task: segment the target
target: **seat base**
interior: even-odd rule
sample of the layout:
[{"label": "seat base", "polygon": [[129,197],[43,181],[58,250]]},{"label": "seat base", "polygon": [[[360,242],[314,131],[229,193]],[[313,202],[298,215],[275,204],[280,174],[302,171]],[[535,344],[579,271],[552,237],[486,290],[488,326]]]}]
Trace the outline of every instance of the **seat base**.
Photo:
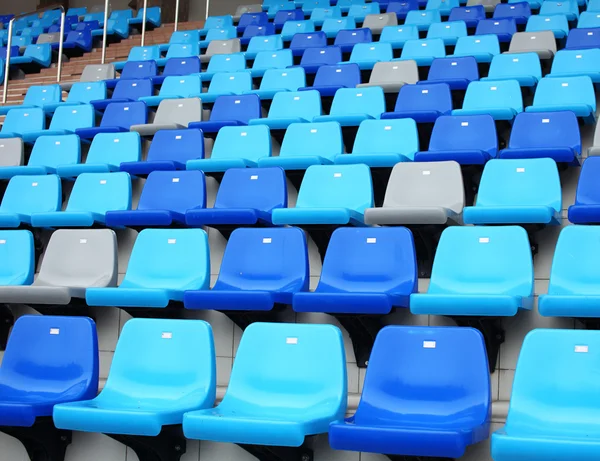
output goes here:
[{"label": "seat base", "polygon": [[64,460],[67,447],[72,442],[72,434],[70,430],[62,430],[55,427],[51,416],[47,417],[38,417],[32,427],[1,427],[0,431],[17,439],[22,443],[25,448],[30,459],[34,461],[42,460],[55,461],[60,461]]},{"label": "seat base", "polygon": [[180,425],[164,426],[158,436],[139,436],[116,434],[105,434],[129,447],[135,452],[138,457],[139,461],[179,461],[182,455],[186,453],[186,440],[184,436]]},{"label": "seat base", "polygon": [[10,329],[14,322],[14,318],[12,313],[9,308],[5,305],[0,305],[0,351],[5,350],[7,342]]},{"label": "seat base", "polygon": [[304,444],[299,447],[283,447],[271,446],[257,445],[239,444],[240,447],[255,457],[260,461],[313,461],[314,457],[313,450],[309,448],[305,442]]}]

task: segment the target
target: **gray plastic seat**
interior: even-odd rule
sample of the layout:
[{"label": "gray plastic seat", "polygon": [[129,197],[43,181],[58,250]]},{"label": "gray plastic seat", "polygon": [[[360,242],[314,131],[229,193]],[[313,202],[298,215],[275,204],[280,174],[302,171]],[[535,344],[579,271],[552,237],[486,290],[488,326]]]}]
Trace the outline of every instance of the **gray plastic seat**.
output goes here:
[{"label": "gray plastic seat", "polygon": [[468,0],[466,6],[474,6],[481,5],[483,6],[486,13],[492,13],[497,5],[501,3],[501,0]]},{"label": "gray plastic seat", "polygon": [[533,52],[537,53],[540,59],[552,59],[557,51],[556,40],[553,31],[541,31],[539,32],[519,32],[514,34],[510,43],[509,50],[505,53],[520,53]]},{"label": "gray plastic seat", "polygon": [[594,135],[593,142],[592,146],[588,148],[588,155],[591,156],[596,156],[600,155],[600,123],[597,123],[595,129]]},{"label": "gray plastic seat", "polygon": [[212,56],[220,54],[228,54],[237,53],[241,52],[241,43],[239,37],[234,39],[224,40],[214,40],[210,42],[205,53],[206,54],[201,55],[200,58],[202,63],[208,63]]},{"label": "gray plastic seat", "polygon": [[118,274],[117,261],[117,243],[116,234],[110,229],[62,229],[54,232],[49,241],[41,263],[40,271],[32,285],[28,286],[0,286],[0,302],[5,303],[56,305],[68,305],[72,298],[85,298],[85,290],[90,287],[109,287],[116,286]]},{"label": "gray plastic seat", "polygon": [[362,28],[370,28],[373,34],[381,34],[384,27],[389,26],[393,26],[398,25],[398,19],[396,13],[387,13],[383,14],[370,14],[366,16],[362,26]]},{"label": "gray plastic seat", "polygon": [[262,5],[260,4],[251,4],[249,5],[242,5],[238,6],[233,17],[234,21],[239,21],[241,17],[242,14],[249,13],[258,13],[262,12]]},{"label": "gray plastic seat", "polygon": [[161,100],[152,123],[139,125],[132,125],[129,130],[137,132],[142,136],[152,136],[160,130],[168,130],[183,129],[187,128],[190,122],[198,122],[203,120],[202,100],[199,98],[186,98],[182,99]]},{"label": "gray plastic seat", "polygon": [[392,170],[385,195],[383,206],[379,208],[370,208],[365,211],[365,223],[371,225],[389,225],[446,224],[450,221],[458,224],[462,223],[462,213],[464,206],[464,189],[461,169],[459,163],[452,161],[442,162],[404,162],[396,164]]},{"label": "gray plastic seat", "polygon": [[[96,82],[98,81],[115,79],[116,75],[115,68],[113,64],[95,64],[91,65],[86,65],[80,77],[80,82]],[[59,84],[63,90],[70,90],[74,82],[68,82]]]},{"label": "gray plastic seat", "polygon": [[406,84],[416,84],[419,80],[419,75],[417,63],[413,60],[408,60],[404,61],[382,62],[375,63],[368,83],[360,84],[356,87],[366,87],[379,86],[383,88],[384,92],[389,93],[393,93],[398,92],[401,87]]},{"label": "gray plastic seat", "polygon": [[20,166],[24,164],[24,146],[22,138],[6,138],[4,139],[0,139],[0,166]]},{"label": "gray plastic seat", "polygon": [[60,32],[56,32],[52,33],[48,33],[40,34],[36,42],[36,44],[57,43],[60,41]]}]

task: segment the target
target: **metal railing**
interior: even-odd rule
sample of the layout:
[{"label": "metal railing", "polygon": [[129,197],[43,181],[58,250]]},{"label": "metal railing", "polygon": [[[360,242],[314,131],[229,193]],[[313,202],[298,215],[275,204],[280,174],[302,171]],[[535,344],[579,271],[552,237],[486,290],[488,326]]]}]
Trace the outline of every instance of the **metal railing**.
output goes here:
[{"label": "metal railing", "polygon": [[64,36],[65,18],[65,10],[63,6],[59,4],[55,4],[29,12],[16,15],[10,20],[8,30],[8,38],[6,50],[5,73],[4,77],[2,103],[5,104],[7,100],[9,75],[10,71],[10,62],[13,31],[13,24],[16,19],[34,14],[57,9],[61,10],[60,28],[59,47],[57,67],[57,76],[56,80],[58,84],[61,78],[62,66],[62,57]]}]

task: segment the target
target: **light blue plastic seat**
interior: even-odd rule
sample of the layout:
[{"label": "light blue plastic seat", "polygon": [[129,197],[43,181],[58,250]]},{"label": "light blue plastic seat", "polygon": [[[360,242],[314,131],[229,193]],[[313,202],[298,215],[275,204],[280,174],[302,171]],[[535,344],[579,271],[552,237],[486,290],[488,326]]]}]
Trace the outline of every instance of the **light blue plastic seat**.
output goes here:
[{"label": "light blue plastic seat", "polygon": [[568,21],[576,21],[579,17],[579,10],[578,1],[576,0],[556,1],[558,0],[544,0],[541,4],[539,14],[543,16],[546,15],[565,15]]},{"label": "light blue plastic seat", "polygon": [[596,28],[600,27],[600,12],[585,11],[581,13],[577,23],[577,28]]},{"label": "light blue plastic seat", "polygon": [[[494,461],[512,461],[518,459],[537,461],[552,459],[558,461],[572,460],[575,452],[578,460],[591,461],[600,455],[600,431],[595,419],[597,409],[596,398],[600,391],[597,375],[598,371],[598,350],[595,346],[600,346],[600,335],[598,331],[543,329],[537,329],[528,333],[523,342],[517,363],[513,385],[510,405],[505,426],[492,434],[491,450]],[[574,388],[581,389],[575,393]]]},{"label": "light blue plastic seat", "polygon": [[392,45],[388,43],[371,42],[373,43],[358,43],[353,47],[349,62],[358,64],[361,70],[365,70],[372,69],[376,62],[392,61],[393,57],[393,52]]},{"label": "light blue plastic seat", "polygon": [[491,415],[491,390],[485,344],[482,336],[476,329],[461,327],[386,326],[378,334],[370,357],[361,398],[356,413],[342,422],[333,423],[329,430],[329,443],[334,449],[377,453],[384,452],[391,456],[424,457],[457,459],[462,457],[467,447],[486,439],[489,435]]},{"label": "light blue plastic seat", "polygon": [[284,23],[281,34],[283,41],[291,41],[293,37],[296,33],[304,33],[315,32],[315,23],[311,20],[304,20],[300,21],[288,21]]},{"label": "light blue plastic seat", "polygon": [[104,224],[106,212],[110,210],[127,210],[131,208],[131,182],[129,174],[124,172],[115,173],[84,173],[77,177],[70,195],[65,211],[41,212],[32,213],[30,224],[34,227],[47,227],[51,228],[62,227],[91,227],[96,224]]},{"label": "light blue plastic seat", "polygon": [[329,115],[318,116],[312,120],[316,122],[324,122],[333,121],[337,122],[342,126],[358,126],[363,120],[378,119],[385,110],[385,96],[382,88],[377,86],[376,87],[358,88],[342,88],[336,91]]},{"label": "light blue plastic seat", "polygon": [[[161,51],[165,51],[169,49],[169,45],[174,44],[181,44],[190,43],[188,44],[198,43],[200,40],[200,30],[185,30],[183,31],[175,31],[172,33],[168,44],[160,45]],[[212,18],[214,17],[209,17],[204,25],[209,25]]]},{"label": "light blue plastic seat", "polygon": [[470,115],[489,114],[496,120],[512,120],[519,113],[523,111],[523,104],[521,90],[518,80],[503,80],[501,81],[483,81],[471,82],[467,89],[462,109],[454,109],[451,115]]},{"label": "light blue plastic seat", "polygon": [[149,107],[158,107],[161,102],[166,99],[178,99],[194,97],[200,97],[202,90],[202,85],[200,76],[196,75],[190,75],[186,76],[169,76],[165,78],[158,95],[154,96],[148,96],[139,98],[139,100],[144,102]]},{"label": "light blue plastic seat", "polygon": [[31,215],[38,213],[58,212],[61,208],[62,202],[62,190],[60,178],[55,175],[45,175],[43,176],[15,176],[9,182],[0,205],[0,227],[7,228],[16,228],[23,224],[31,224]]},{"label": "light blue plastic seat", "polygon": [[[463,213],[464,224],[533,224],[556,225],[562,223],[562,193],[557,165],[553,159],[547,158],[537,159],[493,159],[486,163],[482,175],[475,206],[465,207]],[[510,187],[502,186],[510,183]]]},{"label": "light blue plastic seat", "polygon": [[393,49],[402,49],[408,40],[419,40],[419,30],[417,25],[409,25],[405,24],[400,26],[388,26],[384,27],[380,36],[379,42],[384,43],[390,43]]},{"label": "light blue plastic seat", "polygon": [[279,92],[274,97],[267,118],[251,119],[248,125],[265,125],[271,129],[286,129],[291,123],[303,123],[312,122],[314,118],[320,116],[322,112],[320,93],[314,89],[309,91],[293,92]]},{"label": "light blue plastic seat", "polygon": [[234,53],[232,54],[217,54],[211,57],[206,71],[202,72],[201,77],[203,81],[210,81],[216,73],[229,72],[236,72],[246,70],[246,59],[244,53]]},{"label": "light blue plastic seat", "polygon": [[331,6],[329,7],[322,7],[314,8],[311,13],[310,18],[316,26],[322,26],[325,20],[330,19],[342,19],[342,13],[340,8],[336,6]]},{"label": "light blue plastic seat", "polygon": [[527,233],[522,227],[516,226],[455,226],[443,230],[436,252],[428,292],[411,295],[410,308],[413,314],[449,315],[454,316],[515,316],[520,309],[530,310],[533,305],[533,266],[531,248]]},{"label": "light blue plastic seat", "polygon": [[208,289],[210,280],[210,259],[207,233],[201,229],[144,229],[138,235],[133,248],[125,276],[119,287],[91,289],[86,290],[86,303],[91,306],[107,306],[153,308],[165,308],[173,301],[182,302],[185,291],[190,290]]},{"label": "light blue plastic seat", "polygon": [[375,2],[360,4],[352,4],[349,9],[348,14],[349,17],[353,17],[358,24],[362,24],[364,22],[366,15],[376,14],[380,14],[380,8],[379,3]]},{"label": "light blue plastic seat", "polygon": [[207,92],[198,95],[202,100],[203,103],[214,103],[217,98],[221,96],[234,95],[239,95],[249,91],[252,89],[252,78],[249,72],[241,71],[243,72],[222,73],[218,73],[214,75],[211,81]]},{"label": "light blue plastic seat", "polygon": [[[344,347],[340,329],[331,325],[312,325],[277,323],[253,323],[243,333],[233,366],[227,391],[222,401],[216,408],[187,413],[184,417],[183,428],[186,438],[224,442],[297,447],[303,444],[306,436],[327,433],[330,423],[341,420],[345,415],[347,403],[347,378]],[[262,393],[259,397],[252,388],[258,382],[256,377],[260,377]],[[310,394],[306,394],[306,389],[315,389]],[[271,399],[277,395],[276,403]]]},{"label": "light blue plastic seat", "polygon": [[280,69],[289,67],[293,65],[293,58],[292,51],[288,49],[273,51],[262,51],[257,53],[251,71],[252,77],[262,77],[267,70],[272,69]]},{"label": "light blue plastic seat", "polygon": [[596,117],[596,100],[593,82],[589,76],[578,76],[576,77],[548,78],[544,78],[539,81],[534,97],[533,105],[526,108],[526,112],[573,111],[578,118],[582,118],[586,124],[590,124],[595,123]]},{"label": "light blue plastic seat", "polygon": [[17,137],[22,138],[24,142],[33,143],[41,131],[45,130],[46,126],[46,118],[43,109],[39,108],[31,108],[27,109],[11,109],[6,116],[0,130],[0,138],[12,138]]},{"label": "light blue plastic seat", "polygon": [[364,163],[371,167],[393,167],[397,162],[413,161],[415,153],[419,150],[419,140],[416,122],[409,118],[393,120],[366,120],[361,123],[358,130],[351,155],[339,153],[335,158],[335,164],[355,164]]},{"label": "light blue plastic seat", "polygon": [[439,10],[412,10],[407,13],[405,21],[405,25],[416,25],[420,31],[427,31],[430,25],[437,22],[441,22],[441,16]]},{"label": "light blue plastic seat", "polygon": [[108,104],[99,126],[85,129],[80,129],[76,130],[76,134],[82,139],[93,139],[98,133],[110,133],[125,132],[129,131],[130,127],[137,124],[145,124],[147,121],[148,113],[146,104],[140,100],[135,102],[119,103],[116,102]]},{"label": "light blue plastic seat", "polygon": [[562,50],[558,51],[554,58],[549,76],[561,78],[571,76],[587,76],[591,78],[593,83],[600,83],[600,49],[587,49],[583,50]]},{"label": "light blue plastic seat", "polygon": [[355,45],[361,43],[373,43],[373,38],[371,29],[367,28],[356,28],[358,29],[342,30],[336,35],[334,42],[334,46],[338,46],[345,53],[351,53]]},{"label": "light blue plastic seat", "polygon": [[219,28],[209,29],[204,39],[198,42],[199,47],[198,50],[198,56],[200,53],[200,49],[206,49],[211,41],[216,40],[226,40],[233,39],[237,38],[237,31],[236,27],[232,25]]},{"label": "light blue plastic seat", "polygon": [[30,285],[34,279],[36,261],[33,234],[27,230],[2,230],[0,233],[0,240],[4,241],[0,249],[0,258],[3,264],[3,270],[0,276],[0,286],[7,286]]},{"label": "light blue plastic seat", "polygon": [[[141,160],[141,138],[138,132],[128,132],[126,133],[100,133],[95,136],[89,149],[85,163],[60,163],[56,168],[56,173],[63,178],[69,178],[78,176],[83,173],[91,173],[112,172],[119,171],[120,164],[124,162],[136,162]],[[38,142],[43,138],[39,138]]]},{"label": "light blue plastic seat", "polygon": [[59,103],[62,99],[62,91],[60,85],[56,84],[51,85],[37,85],[29,87],[25,96],[22,104],[18,105],[7,105],[0,107],[0,115],[6,115],[10,109],[26,109],[38,107],[44,109],[48,104]]},{"label": "light blue plastic seat", "polygon": [[282,36],[280,35],[272,35],[268,36],[260,36],[252,37],[245,53],[245,57],[248,59],[254,59],[259,52],[266,51],[276,51],[281,50],[284,48]]},{"label": "light blue plastic seat", "polygon": [[[194,43],[186,43],[182,44],[170,44],[165,58],[161,58],[156,60],[157,65],[163,68],[170,59],[179,58],[183,58],[198,57],[200,54],[200,48],[198,44]],[[230,28],[233,32],[235,38],[235,28]],[[228,29],[220,29],[225,31]]]},{"label": "light blue plastic seat", "polygon": [[489,63],[492,61],[493,57],[500,54],[500,47],[497,35],[493,34],[481,35],[465,37],[460,37],[457,41],[453,56],[473,56],[479,63]]},{"label": "light blue plastic seat", "polygon": [[[126,322],[119,337],[106,384],[99,396],[91,395],[87,400],[55,406],[53,416],[55,425],[60,428],[89,432],[151,436],[158,436],[162,427],[182,423],[184,412],[213,407],[216,396],[216,360],[212,330],[209,323],[199,320],[151,319],[136,318]],[[156,376],[157,367],[165,372]]]},{"label": "light blue plastic seat", "polygon": [[429,28],[427,34],[427,38],[430,39],[440,38],[444,41],[445,45],[456,45],[458,39],[467,36],[467,27],[465,21],[451,21],[447,22],[433,23]]},{"label": "light blue plastic seat", "polygon": [[405,42],[400,59],[405,60],[414,60],[420,66],[430,66],[435,58],[442,58],[446,56],[446,51],[444,41],[440,38],[435,39],[409,40]]},{"label": "light blue plastic seat", "polygon": [[517,80],[521,86],[528,87],[535,87],[542,76],[542,72],[540,60],[537,53],[516,53],[514,54],[500,54],[493,57],[487,77],[481,78],[482,81],[490,80],[494,81],[505,80]]},{"label": "light blue plastic seat", "polygon": [[257,167],[259,159],[270,156],[272,152],[271,147],[271,139],[269,127],[264,125],[259,125],[255,126],[244,126],[236,127],[228,126],[220,129],[214,144],[210,159],[203,159],[187,160],[187,170],[201,170],[205,172],[223,172],[231,168],[236,168]]},{"label": "light blue plastic seat", "polygon": [[459,0],[428,0],[426,6],[425,10],[435,10],[439,11],[442,16],[449,16],[452,9],[460,7],[460,3]]},{"label": "light blue plastic seat", "polygon": [[296,1],[297,7],[299,7],[307,14],[311,14],[315,9],[320,8],[330,8],[332,3],[330,0],[300,0]]},{"label": "light blue plastic seat", "polygon": [[337,2],[337,6],[341,9],[343,13],[348,13],[352,5],[364,5],[366,4],[365,0],[338,0]]},{"label": "light blue plastic seat", "polygon": [[[24,65],[36,65],[41,68],[46,68],[50,67],[52,60],[52,46],[47,42],[46,44],[34,45],[31,44],[26,46],[25,50],[22,56],[11,56],[10,64],[15,66]],[[16,40],[12,43],[16,45],[19,40]],[[18,38],[28,38],[26,37],[15,37]]]},{"label": "light blue plastic seat", "polygon": [[273,223],[278,225],[289,224],[305,225],[320,224],[345,225],[349,224],[362,226],[364,222],[364,209],[373,207],[373,189],[369,166],[362,164],[357,165],[314,165],[307,168],[298,196],[295,208],[277,209],[273,211]]},{"label": "light blue plastic seat", "polygon": [[54,113],[60,107],[88,104],[95,100],[105,100],[107,97],[107,87],[105,83],[101,81],[99,82],[78,82],[73,84],[64,103],[60,101],[48,104],[44,108],[47,113]]},{"label": "light blue plastic seat", "polygon": [[233,25],[233,17],[230,15],[223,15],[219,16],[209,16],[206,20],[203,28],[198,30],[199,34],[203,36],[211,29],[225,27]]},{"label": "light blue plastic seat", "polygon": [[282,10],[278,11],[273,21],[273,24],[276,32],[280,32],[287,21],[299,21],[304,20],[305,16],[305,12],[300,9],[294,9],[292,10]]},{"label": "light blue plastic seat", "polygon": [[270,20],[273,20],[279,11],[286,11],[295,10],[296,6],[294,1],[289,1],[281,0],[283,1],[271,5],[268,10],[268,16]]},{"label": "light blue plastic seat", "polygon": [[335,38],[337,34],[340,30],[348,30],[356,28],[356,22],[353,17],[335,18],[331,17],[323,20],[321,30],[326,33],[328,38]]},{"label": "light blue plastic seat", "polygon": [[326,122],[324,123],[293,123],[287,128],[281,147],[279,156],[267,157],[259,160],[258,164],[259,168],[274,166],[278,166],[286,170],[303,170],[312,165],[333,164],[335,157],[343,152],[343,143],[340,123],[334,122]]},{"label": "light blue plastic seat", "polygon": [[281,92],[290,91],[295,92],[306,86],[306,77],[304,69],[301,67],[294,67],[296,68],[282,69],[270,69],[265,72],[261,81],[260,88],[257,90],[251,90],[247,92],[258,95],[260,97],[261,101],[273,99],[276,93]]},{"label": "light blue plastic seat", "polygon": [[[150,30],[157,28],[161,26],[161,7],[148,7],[146,14],[146,27]],[[128,19],[129,25],[137,26],[141,27],[143,21],[144,13],[144,8],[138,9],[137,15],[133,18]]]},{"label": "light blue plastic seat", "polygon": [[132,47],[130,51],[128,56],[127,61],[123,61],[115,62],[114,65],[116,70],[120,70],[124,68],[126,62],[131,61],[150,61],[148,60],[158,61],[161,57],[161,53],[159,45],[141,47],[143,46]]},{"label": "light blue plastic seat", "polygon": [[[549,30],[552,31],[557,39],[563,39],[569,34],[569,25],[567,17],[564,15],[557,14],[553,15],[540,15],[542,14],[529,17],[526,28],[526,32],[532,32],[545,31]],[[546,1],[543,2],[545,5]]]}]

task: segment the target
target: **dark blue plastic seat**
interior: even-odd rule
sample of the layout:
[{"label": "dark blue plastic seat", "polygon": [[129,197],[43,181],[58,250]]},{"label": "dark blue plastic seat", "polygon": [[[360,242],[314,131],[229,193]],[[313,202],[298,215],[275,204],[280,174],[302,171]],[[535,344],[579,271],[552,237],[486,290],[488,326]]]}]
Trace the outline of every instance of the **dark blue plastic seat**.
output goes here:
[{"label": "dark blue plastic seat", "polygon": [[342,64],[338,65],[325,65],[320,67],[316,74],[313,86],[300,89],[300,91],[316,90],[320,93],[321,97],[328,96],[334,96],[337,90],[341,88],[353,88],[361,83],[361,72],[358,64]]},{"label": "dark blue plastic seat", "polygon": [[571,223],[578,224],[600,224],[600,188],[597,187],[598,181],[598,176],[600,173],[600,157],[593,156],[587,158],[583,163],[580,174],[577,187],[574,205],[570,206],[568,212],[568,218]]},{"label": "dark blue plastic seat", "polygon": [[355,45],[359,43],[370,43],[373,41],[372,37],[372,31],[368,28],[360,28],[362,29],[342,30],[337,34],[333,45],[339,46],[344,53],[350,53]]},{"label": "dark blue plastic seat", "polygon": [[529,3],[525,1],[526,2],[522,2],[506,4],[502,3],[498,4],[494,10],[493,19],[514,19],[517,25],[528,23],[527,21],[531,15],[531,9]]},{"label": "dark blue plastic seat", "polygon": [[266,24],[256,25],[250,25],[245,28],[241,40],[242,45],[248,45],[251,39],[256,36],[266,36],[275,34],[275,26],[271,22]]},{"label": "dark blue plastic seat", "polygon": [[304,11],[300,9],[296,9],[294,10],[281,10],[277,12],[275,17],[273,21],[276,31],[281,31],[286,21],[300,21],[304,19]]},{"label": "dark blue plastic seat", "polygon": [[294,35],[290,44],[289,48],[292,52],[294,56],[302,56],[305,51],[310,48],[321,48],[327,46],[327,35],[323,32],[319,32],[305,33],[301,33]]},{"label": "dark blue plastic seat", "polygon": [[484,20],[486,17],[485,13],[485,9],[483,5],[471,5],[471,6],[452,8],[449,16],[448,21],[464,21],[468,27],[476,27],[480,20]]},{"label": "dark blue plastic seat", "polygon": [[399,92],[394,111],[382,114],[382,119],[408,118],[412,118],[419,123],[433,123],[439,116],[451,113],[453,107],[450,86],[444,83],[435,83],[433,84],[426,84],[404,85]]},{"label": "dark blue plastic seat", "polygon": [[251,25],[264,25],[269,23],[269,19],[267,13],[245,13],[241,15],[238,23],[237,28],[239,34],[243,34],[246,28]]},{"label": "dark blue plastic seat", "polygon": [[392,12],[396,14],[398,19],[401,20],[405,19],[409,11],[419,9],[419,0],[401,0],[399,1],[390,1],[387,7],[386,13],[390,13]]},{"label": "dark blue plastic seat", "polygon": [[440,58],[434,59],[429,70],[428,77],[426,81],[419,82],[419,84],[442,83],[448,84],[451,90],[465,90],[470,82],[479,80],[479,73],[477,61],[473,56],[466,56],[464,57],[458,57]]},{"label": "dark blue plastic seat", "polygon": [[117,102],[115,103],[131,102],[139,100],[138,99],[152,96],[154,89],[152,80],[148,79],[127,80],[121,79],[116,85],[110,99],[92,100],[90,102],[96,110],[101,111],[105,110],[109,104]]},{"label": "dark blue plastic seat", "polygon": [[576,28],[570,30],[566,41],[565,49],[581,49],[600,48],[600,28]]},{"label": "dark blue plastic seat", "polygon": [[300,64],[304,69],[307,74],[312,74],[317,73],[320,67],[327,65],[336,65],[342,61],[342,55],[341,48],[337,46],[329,46],[322,48],[308,48],[302,56]]},{"label": "dark blue plastic seat", "polygon": [[217,133],[223,126],[240,126],[247,125],[250,119],[257,119],[261,117],[261,101],[259,96],[255,94],[247,94],[243,95],[226,95],[217,97],[210,114],[210,119],[206,121],[196,122],[191,122],[187,127],[191,129],[200,129],[205,133]]},{"label": "dark blue plastic seat", "polygon": [[129,131],[129,129],[132,125],[143,124],[147,124],[147,107],[145,103],[141,101],[126,103],[112,103],[108,105],[105,111],[100,124],[98,127],[76,130],[76,134],[83,139],[93,139],[96,134],[101,133],[113,133]]},{"label": "dark blue plastic seat", "polygon": [[152,77],[152,82],[157,85],[161,85],[168,76],[181,76],[195,74],[199,74],[201,70],[201,64],[200,60],[197,56],[170,58],[167,60],[162,74]]},{"label": "dark blue plastic seat", "polygon": [[513,36],[517,31],[517,25],[514,18],[509,18],[501,19],[495,18],[497,19],[488,19],[480,20],[477,26],[475,35],[484,35],[493,34],[497,35],[500,43],[510,42]]},{"label": "dark blue plastic seat", "polygon": [[88,30],[84,31],[73,31],[69,32],[63,44],[63,50],[73,50],[77,49],[80,52],[87,53],[91,51],[93,41],[92,36],[92,32]]},{"label": "dark blue plastic seat", "polygon": [[[158,72],[156,61],[151,60],[149,61],[128,61],[121,72],[120,78],[123,79],[139,79],[154,78],[157,76]],[[104,80],[106,87],[110,89],[114,88],[120,79],[112,79]]]}]

